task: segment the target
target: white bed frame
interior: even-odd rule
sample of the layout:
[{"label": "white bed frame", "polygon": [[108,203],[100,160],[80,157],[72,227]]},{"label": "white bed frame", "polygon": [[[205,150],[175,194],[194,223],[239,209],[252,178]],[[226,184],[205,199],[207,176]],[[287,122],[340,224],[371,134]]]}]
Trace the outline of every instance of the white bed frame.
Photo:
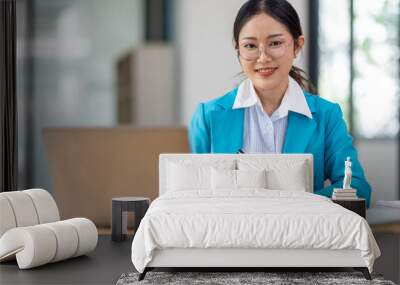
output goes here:
[{"label": "white bed frame", "polygon": [[[218,249],[213,248],[207,249],[193,249],[174,248],[170,249],[155,250],[152,261],[148,264],[144,272],[139,276],[139,280],[142,280],[147,272],[155,268],[171,268],[175,267],[179,268],[196,267],[216,268],[220,267],[227,268],[237,268],[240,272],[245,268],[277,268],[316,267],[320,268],[324,267],[329,268],[336,267],[352,267],[357,270],[362,271],[366,279],[371,280],[369,272],[359,250],[340,250],[318,249],[250,249],[246,248],[240,249],[236,248]],[[229,154],[220,155],[210,154],[161,154],[159,160],[159,189],[160,195],[165,193],[166,177],[166,166],[168,161],[180,160],[190,158],[202,159],[211,161],[221,159],[236,159],[240,157],[265,158],[274,160],[285,159],[306,161],[309,170],[310,188],[306,191],[313,192],[313,158],[311,154],[235,154],[237,155]]]}]

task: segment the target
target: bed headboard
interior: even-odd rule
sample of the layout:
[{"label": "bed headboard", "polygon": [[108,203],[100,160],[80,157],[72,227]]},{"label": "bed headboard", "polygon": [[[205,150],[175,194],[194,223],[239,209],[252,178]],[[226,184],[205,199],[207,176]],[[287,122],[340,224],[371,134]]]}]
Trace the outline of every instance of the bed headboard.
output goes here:
[{"label": "bed headboard", "polygon": [[159,195],[164,194],[167,190],[167,175],[168,165],[170,162],[181,163],[189,162],[198,163],[203,165],[208,165],[212,166],[221,162],[225,163],[230,161],[234,164],[236,170],[239,161],[262,161],[270,165],[282,163],[288,164],[301,163],[306,168],[305,175],[308,177],[305,177],[306,185],[306,192],[313,192],[313,154],[186,154],[175,154],[169,153],[167,154],[160,154],[159,159]]}]

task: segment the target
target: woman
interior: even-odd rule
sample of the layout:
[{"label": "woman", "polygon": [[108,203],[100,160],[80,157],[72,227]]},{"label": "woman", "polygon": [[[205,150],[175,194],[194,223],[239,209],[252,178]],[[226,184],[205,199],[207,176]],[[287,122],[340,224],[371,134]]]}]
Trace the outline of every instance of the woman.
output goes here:
[{"label": "woman", "polygon": [[[344,173],[344,163],[347,157],[351,157],[353,174],[351,186],[357,190],[357,195],[366,199],[368,208],[370,203],[371,188],[366,180],[350,135],[347,130],[339,105],[332,103],[313,94],[312,86],[303,75],[303,70],[293,66],[294,58],[300,53],[305,41],[298,15],[292,6],[285,0],[250,0],[241,7],[235,20],[233,32],[235,48],[244,73],[248,77],[237,88],[221,97],[199,105],[190,124],[189,135],[192,151],[196,153],[312,153],[314,157],[314,193],[331,197],[334,188],[342,188]],[[328,178],[332,184],[324,189],[324,182]]]}]

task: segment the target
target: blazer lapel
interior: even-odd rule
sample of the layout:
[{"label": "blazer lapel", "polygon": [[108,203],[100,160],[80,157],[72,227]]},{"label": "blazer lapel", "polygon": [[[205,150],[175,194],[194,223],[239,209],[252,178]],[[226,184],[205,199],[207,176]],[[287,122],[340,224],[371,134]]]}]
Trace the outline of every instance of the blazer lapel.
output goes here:
[{"label": "blazer lapel", "polygon": [[288,115],[288,123],[285,140],[283,148],[283,153],[304,153],[316,128],[316,123],[314,119],[311,119],[301,114],[294,112],[290,111]]},{"label": "blazer lapel", "polygon": [[217,153],[237,153],[238,150],[242,148],[243,142],[244,116],[244,111],[243,107],[238,109],[229,109],[214,111],[211,114],[211,136],[213,148],[210,152]]},{"label": "blazer lapel", "polygon": [[[217,104],[221,106],[222,109],[211,112],[211,120],[210,124],[211,128],[210,132],[211,132],[212,147],[211,152],[216,153],[237,153],[237,151],[243,147],[244,113],[244,108],[232,109],[233,104],[237,94],[237,87],[218,101]],[[316,121],[298,113],[289,111],[288,118],[288,123],[285,140],[283,148],[283,153],[304,153],[316,128]],[[315,95],[306,94],[306,99],[312,113],[315,113],[315,104],[314,99]]]}]

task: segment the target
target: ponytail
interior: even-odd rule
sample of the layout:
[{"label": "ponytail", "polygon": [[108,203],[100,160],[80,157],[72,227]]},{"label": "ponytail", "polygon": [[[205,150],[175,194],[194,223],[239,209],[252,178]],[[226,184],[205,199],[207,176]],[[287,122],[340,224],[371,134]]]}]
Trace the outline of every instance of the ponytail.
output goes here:
[{"label": "ponytail", "polygon": [[304,71],[300,68],[297,67],[293,65],[289,73],[289,74],[302,88],[304,90],[313,94],[317,94],[317,90],[316,88],[311,82],[308,76],[305,71]]}]

